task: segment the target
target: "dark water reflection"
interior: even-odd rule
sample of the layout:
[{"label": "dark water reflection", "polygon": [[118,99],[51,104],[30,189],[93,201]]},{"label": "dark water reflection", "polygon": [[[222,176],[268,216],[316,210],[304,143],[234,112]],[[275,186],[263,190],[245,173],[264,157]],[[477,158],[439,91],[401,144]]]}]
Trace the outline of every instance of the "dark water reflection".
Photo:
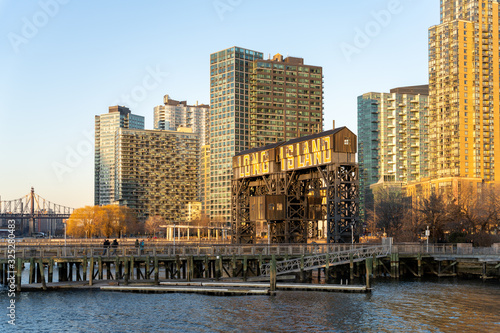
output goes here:
[{"label": "dark water reflection", "polygon": [[[140,294],[92,291],[30,292],[20,294],[17,299],[17,330],[24,332],[220,332],[500,332],[500,282],[458,281],[410,282],[377,282],[371,294],[355,294],[304,292],[279,292],[276,297],[257,296],[239,297],[220,297],[184,294]],[[6,309],[8,298],[5,292],[1,292],[0,297],[3,315],[7,313]],[[0,331],[12,331],[5,316],[1,316]]]}]

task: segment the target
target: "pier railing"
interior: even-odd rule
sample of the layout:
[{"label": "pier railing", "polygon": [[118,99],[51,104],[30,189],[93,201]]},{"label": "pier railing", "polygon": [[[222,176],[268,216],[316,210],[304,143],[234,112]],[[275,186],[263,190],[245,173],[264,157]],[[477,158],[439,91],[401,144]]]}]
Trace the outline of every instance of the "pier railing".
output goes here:
[{"label": "pier railing", "polygon": [[[345,264],[345,263],[362,261],[370,257],[383,257],[388,256],[391,252],[391,246],[379,245],[377,246],[370,246],[351,248],[346,250],[329,252],[310,256],[280,261],[276,263],[276,275],[282,275],[295,272],[306,271],[323,267],[327,265],[332,266]],[[271,271],[271,264],[269,263],[261,266],[262,275],[269,276]]]},{"label": "pier railing", "polygon": [[481,255],[500,255],[500,244],[495,244],[490,247],[474,247],[470,244],[401,244],[396,244],[392,246],[392,251],[401,254],[418,254],[443,255],[470,255],[474,256]]},{"label": "pier railing", "polygon": [[[133,244],[127,245],[121,245],[116,248],[105,248],[99,244],[79,245],[75,244],[66,246],[62,245],[34,245],[30,244],[16,243],[16,257],[27,259],[32,258],[46,258],[50,257],[65,258],[78,258],[103,256],[103,257],[126,256],[163,256],[167,257],[179,255],[180,256],[200,256],[207,255],[211,256],[250,255],[273,255],[284,256],[288,255],[292,256],[311,255],[340,252],[348,250],[362,250],[372,246],[360,244],[309,244],[237,245],[214,245],[210,244],[188,245],[165,245],[147,244],[143,249],[135,247]],[[0,258],[6,259],[8,255],[7,246],[0,246]]]}]

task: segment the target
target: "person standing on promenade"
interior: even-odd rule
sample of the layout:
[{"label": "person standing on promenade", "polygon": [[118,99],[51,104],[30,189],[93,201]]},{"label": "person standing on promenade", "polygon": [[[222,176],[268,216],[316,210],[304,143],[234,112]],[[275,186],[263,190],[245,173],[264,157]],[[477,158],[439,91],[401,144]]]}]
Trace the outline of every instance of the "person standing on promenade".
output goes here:
[{"label": "person standing on promenade", "polygon": [[106,255],[107,252],[110,245],[110,243],[108,239],[105,239],[104,243],[103,244],[104,249],[103,252],[103,256]]},{"label": "person standing on promenade", "polygon": [[114,239],[112,244],[111,245],[112,249],[113,247],[113,253],[112,251],[111,255],[115,255],[116,253],[117,248],[119,244],[118,243],[116,239]]},{"label": "person standing on promenade", "polygon": [[139,247],[139,255],[142,255],[144,248],[144,240],[141,240]]}]

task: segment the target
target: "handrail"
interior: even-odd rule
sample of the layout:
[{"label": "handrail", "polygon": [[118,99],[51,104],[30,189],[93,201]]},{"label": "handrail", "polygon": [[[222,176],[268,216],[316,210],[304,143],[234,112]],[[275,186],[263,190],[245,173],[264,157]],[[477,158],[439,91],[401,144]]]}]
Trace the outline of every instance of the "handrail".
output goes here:
[{"label": "handrail", "polygon": [[[310,270],[326,266],[327,262],[331,266],[343,264],[351,261],[351,259],[355,262],[360,261],[372,256],[380,257],[389,255],[391,252],[391,246],[380,245],[361,248],[353,248],[348,250],[318,254],[301,258],[297,258],[276,262],[276,274],[281,275],[290,273]],[[271,263],[261,265],[261,270],[263,276],[270,276]]]}]

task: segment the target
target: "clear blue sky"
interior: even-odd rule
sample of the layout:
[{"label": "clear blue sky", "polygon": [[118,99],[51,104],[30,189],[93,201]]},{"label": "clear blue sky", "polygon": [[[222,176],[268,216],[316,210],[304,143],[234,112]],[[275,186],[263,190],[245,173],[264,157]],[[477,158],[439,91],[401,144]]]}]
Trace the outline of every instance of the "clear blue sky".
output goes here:
[{"label": "clear blue sky", "polygon": [[[174,99],[209,104],[209,54],[235,45],[272,55],[276,53],[304,58],[306,64],[322,66],[324,70],[324,107],[325,129],[330,129],[334,118],[337,126],[346,126],[357,133],[356,97],[368,91],[385,91],[398,86],[426,84],[428,80],[427,59],[427,32],[429,27],[439,23],[439,0],[385,0],[265,1],[261,0],[105,1],[47,0],[34,1],[0,0],[0,57],[2,64],[0,75],[0,130],[1,148],[0,171],[0,193],[2,200],[15,199],[27,194],[33,185],[38,194],[53,202],[74,207],[93,204],[94,164],[93,144],[94,116],[107,112],[109,106],[117,104],[130,106],[132,112],[146,117],[146,128],[152,128],[153,107],[162,103],[162,95],[168,94]],[[393,14],[380,16],[378,24],[373,13],[387,10],[394,5]],[[367,38],[360,38],[358,31],[369,31]]]}]

